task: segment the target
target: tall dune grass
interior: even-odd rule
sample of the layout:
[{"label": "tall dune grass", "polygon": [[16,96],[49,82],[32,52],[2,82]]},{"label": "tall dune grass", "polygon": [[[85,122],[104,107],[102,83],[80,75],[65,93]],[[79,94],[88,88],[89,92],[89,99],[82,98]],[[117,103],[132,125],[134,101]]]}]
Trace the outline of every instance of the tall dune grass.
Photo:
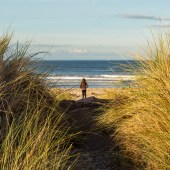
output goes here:
[{"label": "tall dune grass", "polygon": [[170,169],[170,38],[169,34],[165,33],[160,33],[154,41],[148,43],[148,48],[145,52],[145,55],[138,55],[140,60],[138,60],[140,68],[136,73],[136,79],[137,85],[132,93],[126,93],[117,95],[126,97],[121,97],[121,102],[115,105],[114,106],[114,101],[111,108],[105,110],[104,114],[100,117],[98,121],[100,125],[105,126],[110,129],[114,129],[113,137],[117,142],[121,149],[122,154],[127,157],[132,161],[134,165],[134,169],[159,170],[163,170]]},{"label": "tall dune grass", "polygon": [[65,123],[63,116],[59,108],[57,99],[53,96],[51,94],[46,84],[45,80],[46,76],[41,74],[36,74],[33,65],[34,60],[33,59],[34,55],[28,53],[28,49],[29,45],[16,45],[15,47],[10,45],[11,39],[11,35],[7,35],[0,38],[0,169],[5,170],[10,170],[31,169],[35,170],[54,169],[66,169],[66,163],[68,170],[72,166],[67,164],[71,147],[69,142],[71,135],[68,134],[68,128]]}]

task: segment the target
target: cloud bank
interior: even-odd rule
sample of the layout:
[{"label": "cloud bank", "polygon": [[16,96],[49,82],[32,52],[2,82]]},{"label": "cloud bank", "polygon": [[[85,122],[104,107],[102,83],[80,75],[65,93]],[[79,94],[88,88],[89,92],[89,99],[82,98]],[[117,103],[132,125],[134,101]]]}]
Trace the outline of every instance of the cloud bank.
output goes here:
[{"label": "cloud bank", "polygon": [[77,54],[81,54],[88,53],[88,50],[86,49],[75,48],[75,49],[68,50],[69,53]]},{"label": "cloud bank", "polygon": [[162,17],[147,15],[133,14],[119,14],[115,16],[118,16],[116,17],[131,19],[145,20],[149,20],[164,21],[170,21],[170,18],[168,17]]}]

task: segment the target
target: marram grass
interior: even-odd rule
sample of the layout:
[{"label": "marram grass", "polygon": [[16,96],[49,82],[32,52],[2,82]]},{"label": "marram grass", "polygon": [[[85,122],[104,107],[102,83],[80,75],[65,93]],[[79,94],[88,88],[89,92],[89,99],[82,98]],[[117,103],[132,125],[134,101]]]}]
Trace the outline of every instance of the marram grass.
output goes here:
[{"label": "marram grass", "polygon": [[51,94],[46,84],[45,75],[35,73],[33,66],[33,60],[34,54],[32,55],[28,53],[28,49],[29,45],[16,45],[16,47],[10,45],[11,36],[7,35],[0,38],[0,169],[5,170],[48,170],[56,169],[60,170],[65,169],[69,169],[72,167],[67,162],[69,158],[69,154],[71,147],[69,141],[71,137],[68,133],[68,128],[66,125],[61,112],[58,105],[58,99]]},{"label": "marram grass", "polygon": [[[98,122],[100,126],[105,127],[112,129],[113,133],[112,135],[114,140],[117,142],[120,147],[123,156],[129,159],[133,162],[134,169],[159,170],[165,170],[170,169],[170,47],[170,38],[169,34],[160,34],[157,39],[153,42],[148,44],[148,50],[145,51],[145,55],[138,58],[140,69],[136,71],[136,84],[135,90],[130,93],[123,93],[117,94],[116,98],[114,98],[110,105],[110,107],[105,109],[103,114],[98,118]],[[118,96],[120,100],[116,103]]]},{"label": "marram grass", "polygon": [[39,120],[40,122],[40,111],[38,111],[34,108],[31,113],[32,115],[29,117],[25,114],[20,115],[17,119],[13,119],[13,120],[8,130],[8,132],[2,143],[1,148],[0,170],[1,169],[42,169],[64,169],[66,164],[69,157],[69,152],[72,146],[67,146],[70,137],[66,134],[66,130],[64,131],[59,125],[61,118],[56,117],[54,122],[52,115],[55,113],[51,113],[40,126]]}]

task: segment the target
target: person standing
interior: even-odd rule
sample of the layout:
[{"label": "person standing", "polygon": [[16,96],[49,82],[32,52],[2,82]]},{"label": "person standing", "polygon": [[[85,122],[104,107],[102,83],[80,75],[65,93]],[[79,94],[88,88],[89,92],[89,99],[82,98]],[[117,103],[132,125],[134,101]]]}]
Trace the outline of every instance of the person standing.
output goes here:
[{"label": "person standing", "polygon": [[80,87],[82,90],[82,98],[86,98],[86,90],[88,87],[88,85],[84,77],[81,82]]}]

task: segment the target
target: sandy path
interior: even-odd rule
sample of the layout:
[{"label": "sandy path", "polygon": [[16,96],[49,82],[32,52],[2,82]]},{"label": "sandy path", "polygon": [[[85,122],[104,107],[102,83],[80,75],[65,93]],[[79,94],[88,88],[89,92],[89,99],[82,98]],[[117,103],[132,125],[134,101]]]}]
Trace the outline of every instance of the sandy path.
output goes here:
[{"label": "sandy path", "polygon": [[[72,118],[73,122],[71,123],[76,128],[78,132],[82,132],[79,138],[80,138],[80,144],[76,145],[75,146],[74,150],[72,152],[79,155],[79,157],[77,161],[73,170],[116,170],[120,169],[119,163],[119,159],[115,151],[115,149],[113,149],[112,142],[109,135],[106,131],[101,131],[96,125],[95,118],[96,114],[99,114],[94,110],[97,109],[107,102],[109,101],[101,99],[99,99],[94,97],[90,97],[82,100],[74,101],[73,101],[71,109],[67,112]],[[67,103],[69,105],[68,100]]]}]

